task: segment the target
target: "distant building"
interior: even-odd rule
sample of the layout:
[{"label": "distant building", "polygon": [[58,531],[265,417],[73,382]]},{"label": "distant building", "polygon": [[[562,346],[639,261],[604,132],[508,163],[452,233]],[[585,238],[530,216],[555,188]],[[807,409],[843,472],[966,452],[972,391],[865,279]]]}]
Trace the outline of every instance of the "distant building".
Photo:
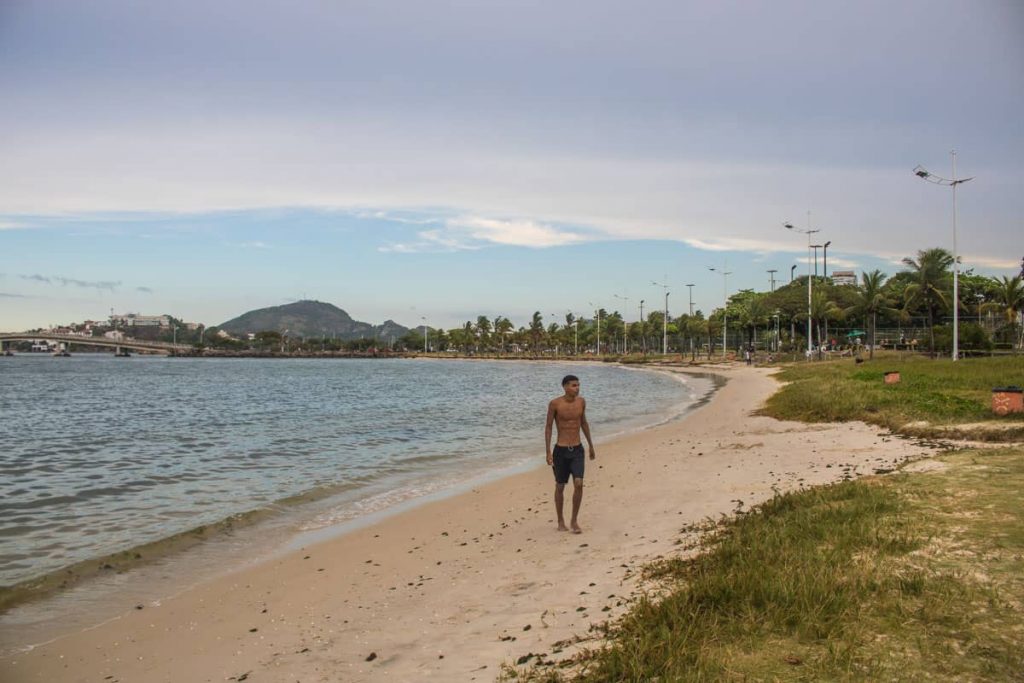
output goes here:
[{"label": "distant building", "polygon": [[128,313],[120,315],[111,315],[110,322],[113,327],[170,327],[170,318],[166,315],[142,315],[135,313]]},{"label": "distant building", "polygon": [[119,341],[124,340],[125,336],[123,332],[119,330],[106,331],[103,336],[108,339]]},{"label": "distant building", "polygon": [[833,271],[831,278],[834,284],[841,285],[857,285],[857,280],[856,275],[854,271]]}]

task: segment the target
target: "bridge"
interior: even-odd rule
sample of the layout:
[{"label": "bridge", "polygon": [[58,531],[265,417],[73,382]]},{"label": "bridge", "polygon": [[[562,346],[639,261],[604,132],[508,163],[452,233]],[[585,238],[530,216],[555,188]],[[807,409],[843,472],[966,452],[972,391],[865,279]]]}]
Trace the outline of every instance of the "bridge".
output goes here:
[{"label": "bridge", "polygon": [[64,348],[70,351],[72,345],[113,348],[118,356],[128,355],[128,351],[135,351],[151,353],[161,353],[169,355],[186,355],[193,354],[197,351],[192,345],[140,340],[126,338],[118,340],[102,337],[98,337],[40,332],[34,333],[0,333],[0,356],[5,352],[11,342],[31,341],[42,340],[53,341],[64,344]]}]

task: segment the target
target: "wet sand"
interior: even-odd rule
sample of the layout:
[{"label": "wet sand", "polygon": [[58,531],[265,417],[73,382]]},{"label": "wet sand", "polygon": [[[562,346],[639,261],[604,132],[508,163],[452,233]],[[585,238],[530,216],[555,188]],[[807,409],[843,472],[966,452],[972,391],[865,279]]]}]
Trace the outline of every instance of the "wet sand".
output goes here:
[{"label": "wet sand", "polygon": [[863,424],[807,425],[751,416],[778,385],[765,369],[725,366],[714,370],[730,379],[704,407],[679,420],[601,444],[595,461],[588,461],[580,535],[555,531],[551,473],[545,467],[484,485],[449,498],[428,503],[352,532],[197,586],[172,598],[126,607],[117,619],[0,660],[0,681],[345,681],[494,680],[503,662],[565,659],[596,634],[592,626],[621,614],[640,587],[638,568],[652,559],[677,552],[686,526],[750,507],[782,491],[870,473],[928,453],[926,448]]}]

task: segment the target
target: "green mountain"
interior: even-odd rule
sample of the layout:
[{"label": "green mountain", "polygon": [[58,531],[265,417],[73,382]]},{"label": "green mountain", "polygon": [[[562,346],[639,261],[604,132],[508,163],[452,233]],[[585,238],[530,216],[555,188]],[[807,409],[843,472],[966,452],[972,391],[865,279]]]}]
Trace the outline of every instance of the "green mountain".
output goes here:
[{"label": "green mountain", "polygon": [[386,341],[390,338],[399,338],[410,330],[390,320],[376,326],[355,320],[345,311],[331,304],[317,301],[304,300],[293,303],[250,311],[217,326],[233,335],[237,336],[264,331],[287,332],[288,336],[316,338],[325,337],[347,340],[363,338],[374,338]]}]

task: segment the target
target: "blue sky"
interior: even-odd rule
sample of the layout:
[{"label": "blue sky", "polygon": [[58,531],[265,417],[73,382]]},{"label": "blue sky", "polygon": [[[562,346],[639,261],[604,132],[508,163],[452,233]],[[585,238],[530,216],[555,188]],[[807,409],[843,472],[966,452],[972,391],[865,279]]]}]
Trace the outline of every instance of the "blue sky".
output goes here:
[{"label": "blue sky", "polygon": [[1024,255],[1024,118],[1024,7],[1018,2],[577,2],[174,2],[4,0],[0,13],[0,329],[15,330],[130,311],[165,313],[214,325],[250,309],[311,297],[337,304],[361,320],[454,326],[477,315],[508,315],[520,325],[532,311],[586,313],[594,303],[611,309],[663,300],[652,280],[668,279],[672,312],[683,312],[691,281],[696,307],[708,311],[722,301],[722,279],[706,268],[728,263],[728,288],[767,288],[770,267],[786,280],[792,264],[806,268],[806,240],[780,227],[787,220],[821,229],[820,241],[831,240],[828,268],[896,270],[900,258],[930,245],[952,248],[950,190],[919,181],[910,170],[919,163],[948,178],[951,148],[958,150],[958,176],[976,176],[959,191],[959,245],[965,267],[989,274],[1015,274]]}]

